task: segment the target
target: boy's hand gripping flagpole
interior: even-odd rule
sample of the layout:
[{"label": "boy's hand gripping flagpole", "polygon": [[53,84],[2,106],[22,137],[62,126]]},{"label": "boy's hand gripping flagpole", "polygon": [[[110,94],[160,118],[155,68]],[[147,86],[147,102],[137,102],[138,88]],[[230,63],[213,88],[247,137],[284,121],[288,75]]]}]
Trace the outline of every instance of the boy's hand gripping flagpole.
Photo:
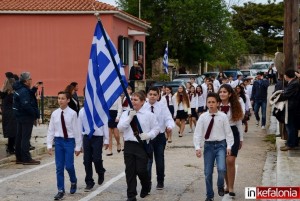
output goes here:
[{"label": "boy's hand gripping flagpole", "polygon": [[[108,49],[110,55],[119,79],[125,95],[127,100],[128,100],[128,105],[129,103],[130,108],[133,108],[133,106],[129,95],[126,89],[126,87],[119,70],[114,56],[112,52],[111,46],[109,44],[108,46],[109,42],[107,36],[100,18],[99,13],[95,13],[95,15],[97,18],[99,26],[103,34],[104,40],[105,40],[105,44],[107,44],[107,49]],[[137,118],[134,118],[134,119],[136,122],[139,132],[139,133],[143,133],[142,129],[139,122]]]}]

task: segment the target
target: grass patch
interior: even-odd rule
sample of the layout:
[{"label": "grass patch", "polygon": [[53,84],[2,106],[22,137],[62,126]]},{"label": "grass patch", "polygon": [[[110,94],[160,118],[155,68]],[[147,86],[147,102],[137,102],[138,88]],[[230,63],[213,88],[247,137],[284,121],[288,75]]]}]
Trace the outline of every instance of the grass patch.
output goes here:
[{"label": "grass patch", "polygon": [[276,142],[276,136],[273,134],[269,135],[266,135],[264,141],[266,142],[270,142],[271,144],[275,144]]}]

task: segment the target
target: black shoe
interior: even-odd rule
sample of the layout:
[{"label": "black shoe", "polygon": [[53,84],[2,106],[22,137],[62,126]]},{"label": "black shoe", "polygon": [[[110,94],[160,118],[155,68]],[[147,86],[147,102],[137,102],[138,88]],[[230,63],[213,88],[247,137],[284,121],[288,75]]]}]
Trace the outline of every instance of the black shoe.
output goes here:
[{"label": "black shoe", "polygon": [[90,185],[90,184],[86,186],[84,190],[86,192],[90,192],[92,189],[94,185]]},{"label": "black shoe", "polygon": [[233,192],[229,192],[229,196],[231,197],[235,197],[235,193]]},{"label": "black shoe", "polygon": [[41,162],[33,159],[30,161],[23,162],[23,165],[39,165],[40,163]]},{"label": "black shoe", "polygon": [[65,193],[63,191],[59,191],[57,194],[56,196],[55,194],[54,200],[62,200],[64,196]]},{"label": "black shoe", "polygon": [[140,193],[140,197],[143,198],[144,198],[149,195],[150,195],[150,189],[148,189],[146,190],[142,188]]},{"label": "black shoe", "polygon": [[71,183],[70,192],[70,194],[74,194],[76,192],[77,188],[77,183]]},{"label": "black shoe", "polygon": [[219,196],[224,196],[225,193],[224,188],[218,188],[218,192]]},{"label": "black shoe", "polygon": [[206,198],[206,200],[204,201],[214,201],[214,198]]},{"label": "black shoe", "polygon": [[104,181],[104,173],[99,173],[98,176],[98,184],[101,185]]},{"label": "black shoe", "polygon": [[30,150],[35,150],[35,147],[30,145],[29,151]]},{"label": "black shoe", "polygon": [[157,190],[163,190],[164,186],[164,183],[162,182],[158,182],[157,186],[156,187]]}]

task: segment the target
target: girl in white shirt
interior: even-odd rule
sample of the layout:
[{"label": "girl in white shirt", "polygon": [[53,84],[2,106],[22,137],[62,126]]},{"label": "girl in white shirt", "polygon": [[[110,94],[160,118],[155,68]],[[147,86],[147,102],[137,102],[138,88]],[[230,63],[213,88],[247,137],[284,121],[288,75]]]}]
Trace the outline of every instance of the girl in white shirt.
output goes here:
[{"label": "girl in white shirt", "polygon": [[235,169],[235,161],[239,150],[242,146],[243,136],[242,121],[244,114],[243,106],[243,101],[239,99],[233,89],[230,85],[225,84],[220,87],[219,92],[218,91],[221,101],[220,108],[228,117],[233,134],[234,138],[234,143],[231,148],[231,155],[226,157],[227,172],[227,176],[225,178],[226,184],[225,193],[229,193],[229,196],[234,197],[235,195],[234,191]]},{"label": "girl in white shirt", "polygon": [[[165,89],[165,95],[162,96],[162,100],[165,100],[169,109],[170,112],[173,118],[174,115],[174,103],[172,97],[172,87],[168,86],[166,86]],[[170,133],[166,128],[167,140],[168,138],[168,143],[171,143],[172,141],[172,130]]]},{"label": "girl in white shirt", "polygon": [[184,86],[179,86],[178,91],[173,95],[174,111],[174,117],[176,120],[176,124],[179,128],[179,137],[182,137],[185,128],[185,124],[186,120],[191,113],[190,102]]},{"label": "girl in white shirt", "polygon": [[119,153],[121,150],[120,136],[119,131],[117,127],[118,123],[122,113],[122,101],[120,96],[114,103],[110,109],[109,111],[111,119],[110,118],[108,122],[109,132],[109,146],[107,156],[111,156],[113,155],[112,150],[112,136],[114,135],[115,138],[117,143],[117,152]]},{"label": "girl in white shirt", "polygon": [[191,116],[189,117],[189,121],[190,129],[189,133],[192,133],[193,131],[193,123],[196,127],[196,123],[198,118],[197,112],[198,108],[198,94],[197,94],[194,86],[192,85],[190,89],[190,92],[188,93],[190,102],[191,112]]},{"label": "girl in white shirt", "polygon": [[206,101],[204,97],[203,92],[201,85],[198,85],[196,88],[196,92],[198,96],[198,108],[197,113],[198,111],[198,116],[200,116],[204,111],[205,101]]}]

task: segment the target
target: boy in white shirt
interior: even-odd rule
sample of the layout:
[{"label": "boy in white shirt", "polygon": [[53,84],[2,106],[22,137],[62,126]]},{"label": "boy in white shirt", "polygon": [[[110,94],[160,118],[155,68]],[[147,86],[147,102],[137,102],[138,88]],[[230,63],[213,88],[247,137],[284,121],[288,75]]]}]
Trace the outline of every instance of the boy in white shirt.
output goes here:
[{"label": "boy in white shirt", "polygon": [[52,148],[53,140],[55,143],[55,158],[56,170],[57,182],[58,194],[54,198],[54,200],[62,200],[64,196],[65,192],[64,177],[64,168],[67,170],[69,175],[71,184],[70,193],[73,194],[77,191],[77,181],[74,164],[74,149],[76,157],[80,154],[82,143],[82,139],[81,134],[79,130],[78,124],[77,113],[68,106],[71,98],[71,94],[62,90],[58,94],[58,103],[60,107],[52,113],[49,125],[47,136],[47,146],[49,155],[52,155]]},{"label": "boy in white shirt", "polygon": [[214,93],[209,93],[207,96],[207,104],[208,111],[204,113],[200,116],[195,129],[194,136],[194,144],[196,152],[196,155],[199,159],[202,155],[201,150],[201,146],[204,136],[204,169],[206,185],[206,201],[214,201],[214,193],[212,183],[212,177],[214,165],[214,161],[216,160],[217,167],[218,173],[218,178],[217,183],[219,196],[224,196],[224,179],[226,171],[226,155],[230,155],[232,145],[234,141],[232,132],[230,126],[229,121],[226,115],[218,110],[219,103],[219,99],[218,94]]}]

